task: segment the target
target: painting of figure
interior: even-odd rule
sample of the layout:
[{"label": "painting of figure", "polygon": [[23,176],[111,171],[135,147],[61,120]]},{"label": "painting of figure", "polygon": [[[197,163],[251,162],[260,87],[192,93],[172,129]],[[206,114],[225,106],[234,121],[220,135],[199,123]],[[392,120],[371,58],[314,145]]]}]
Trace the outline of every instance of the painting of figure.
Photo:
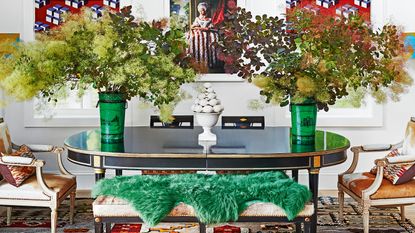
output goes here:
[{"label": "painting of figure", "polygon": [[171,16],[182,23],[183,26],[186,30],[186,37],[189,46],[188,51],[196,61],[205,67],[208,73],[224,73],[224,64],[217,56],[217,52],[215,45],[219,40],[221,25],[236,11],[237,5],[237,0],[171,0],[170,3]]}]

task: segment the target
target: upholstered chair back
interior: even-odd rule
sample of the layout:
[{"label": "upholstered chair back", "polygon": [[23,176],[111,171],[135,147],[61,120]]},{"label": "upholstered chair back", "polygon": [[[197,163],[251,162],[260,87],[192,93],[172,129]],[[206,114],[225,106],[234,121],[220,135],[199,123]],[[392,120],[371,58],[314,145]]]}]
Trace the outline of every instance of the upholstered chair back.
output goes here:
[{"label": "upholstered chair back", "polygon": [[404,142],[403,141],[402,154],[405,155],[415,155],[415,119],[413,116],[409,122],[408,122],[406,130]]},{"label": "upholstered chair back", "polygon": [[6,123],[0,118],[0,151],[1,153],[10,154],[12,153],[12,144],[10,134]]}]

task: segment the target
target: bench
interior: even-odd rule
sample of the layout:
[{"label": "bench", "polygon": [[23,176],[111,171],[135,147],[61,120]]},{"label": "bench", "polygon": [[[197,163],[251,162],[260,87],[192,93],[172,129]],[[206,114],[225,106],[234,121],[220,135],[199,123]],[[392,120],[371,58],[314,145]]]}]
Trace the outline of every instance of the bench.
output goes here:
[{"label": "bench", "polygon": [[[143,222],[140,217],[140,214],[126,201],[114,197],[106,196],[98,196],[93,203],[93,212],[95,224],[95,233],[103,233],[104,224],[106,233],[111,233],[111,223],[132,223]],[[314,211],[314,204],[306,204],[304,209],[300,212],[296,218],[292,220],[288,220],[283,210],[279,207],[271,203],[258,202],[251,205],[244,211],[240,215],[238,222],[291,222],[296,224],[296,232],[302,232],[301,227],[302,223],[304,226],[304,233],[310,233],[310,221]],[[192,207],[183,203],[179,203],[162,222],[195,222],[199,224],[200,233],[206,233],[206,226],[198,220]]]}]

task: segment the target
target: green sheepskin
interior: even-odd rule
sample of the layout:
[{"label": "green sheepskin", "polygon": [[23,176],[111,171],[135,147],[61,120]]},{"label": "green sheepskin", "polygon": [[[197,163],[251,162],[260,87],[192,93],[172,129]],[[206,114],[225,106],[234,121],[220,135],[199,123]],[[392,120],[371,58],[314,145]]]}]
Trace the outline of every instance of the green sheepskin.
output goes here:
[{"label": "green sheepskin", "polygon": [[311,199],[311,193],[308,188],[295,182],[282,172],[260,172],[246,175],[212,175],[196,174],[164,175],[160,176],[156,175],[121,176],[110,179],[103,179],[96,184],[93,191],[93,196],[104,195],[117,197],[129,201],[145,223],[151,226],[155,226],[167,216],[173,208],[181,202],[193,206],[200,221],[207,224],[237,221],[239,214],[245,210],[249,205],[257,201],[273,203],[283,209],[290,220],[294,219],[299,212],[303,210],[305,203]]}]

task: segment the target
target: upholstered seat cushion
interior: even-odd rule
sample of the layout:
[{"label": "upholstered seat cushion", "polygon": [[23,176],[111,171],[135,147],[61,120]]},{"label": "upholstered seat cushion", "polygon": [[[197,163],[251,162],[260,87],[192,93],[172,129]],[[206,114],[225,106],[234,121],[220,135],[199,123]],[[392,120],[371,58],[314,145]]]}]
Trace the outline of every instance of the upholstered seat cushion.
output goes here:
[{"label": "upholstered seat cushion", "polygon": [[[98,196],[93,203],[93,213],[95,217],[139,217],[140,215],[128,202],[122,199],[117,198],[109,196]],[[240,215],[243,216],[272,216],[281,217],[286,216],[283,210],[279,207],[271,203],[258,202],[251,205]],[[193,207],[183,203],[181,203],[172,210],[168,216],[182,216],[193,217],[195,216],[195,212]],[[304,209],[304,210],[300,212],[298,216],[304,217],[311,216],[314,211],[314,206],[311,204],[307,204]]]},{"label": "upholstered seat cushion", "polygon": [[[4,180],[0,181],[0,199],[14,199],[37,200],[50,200],[50,197],[43,193],[41,188],[36,179],[36,175],[34,175],[29,178],[22,183],[18,188],[8,183]],[[56,192],[58,192],[58,197],[60,197],[64,194],[71,188],[76,185],[76,178],[74,177],[62,175],[50,174],[44,173],[43,177],[47,186]]]},{"label": "upholstered seat cushion", "polygon": [[[415,197],[415,180],[413,179],[406,183],[398,185],[394,185],[388,180],[384,178],[380,187],[377,192],[372,195],[370,199],[379,199],[396,198]],[[357,173],[347,174],[339,176],[339,182],[355,194],[360,197],[362,197],[362,191],[366,189],[374,182],[376,175],[372,174],[369,171],[364,173]]]}]

